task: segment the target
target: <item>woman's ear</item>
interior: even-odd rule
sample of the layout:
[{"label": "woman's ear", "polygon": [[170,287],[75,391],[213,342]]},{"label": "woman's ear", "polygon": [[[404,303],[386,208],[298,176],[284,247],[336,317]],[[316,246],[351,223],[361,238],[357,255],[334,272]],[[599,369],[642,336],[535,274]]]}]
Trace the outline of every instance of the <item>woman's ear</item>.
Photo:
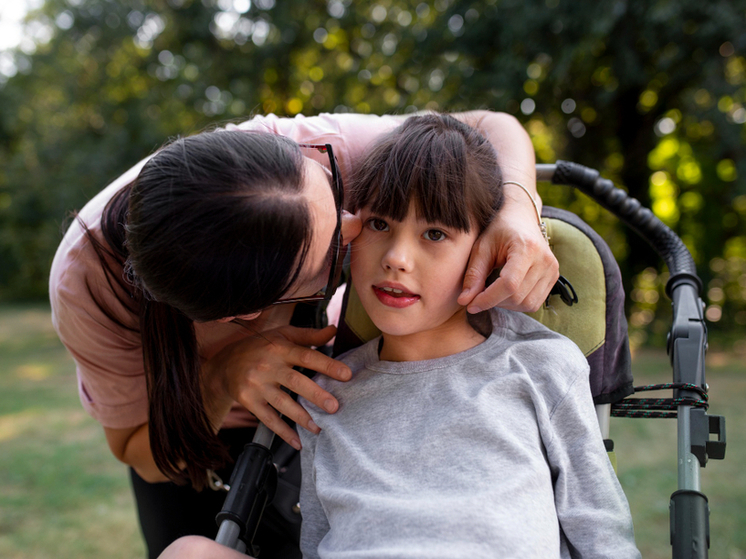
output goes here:
[{"label": "woman's ear", "polygon": [[217,322],[224,323],[230,322],[237,318],[248,321],[253,320],[259,317],[262,313],[262,310],[257,312],[245,315],[233,316],[222,318],[217,320]]},{"label": "woman's ear", "polygon": [[237,316],[236,318],[249,321],[257,318],[262,314],[262,310],[257,312],[245,315]]}]

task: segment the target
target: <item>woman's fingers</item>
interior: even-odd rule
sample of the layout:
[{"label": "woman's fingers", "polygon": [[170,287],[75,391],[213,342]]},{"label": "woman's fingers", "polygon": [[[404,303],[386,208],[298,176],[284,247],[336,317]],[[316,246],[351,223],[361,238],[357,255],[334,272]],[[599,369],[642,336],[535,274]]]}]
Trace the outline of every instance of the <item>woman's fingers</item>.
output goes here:
[{"label": "woman's fingers", "polygon": [[301,444],[298,435],[279,415],[266,401],[258,404],[249,409],[257,419],[287,443],[297,450],[301,450]]},{"label": "woman's fingers", "polygon": [[463,288],[462,292],[459,296],[457,302],[461,305],[470,307],[476,296],[483,292],[487,278],[495,266],[495,262],[498,260],[497,247],[480,237],[475,243],[473,247],[464,277]]},{"label": "woman's fingers", "polygon": [[[300,405],[285,391],[276,387],[270,387],[265,395],[267,402],[276,410],[299,425],[314,433],[318,433],[320,430],[313,421],[309,413]],[[323,408],[332,413],[338,409],[338,404],[330,395],[326,394],[320,399],[328,404],[329,409]],[[310,380],[311,384],[315,384]]]},{"label": "woman's fingers", "polygon": [[472,309],[486,309],[498,306],[511,310],[526,312],[532,312],[538,310],[547,297],[559,274],[557,263],[553,256],[547,261],[541,259],[538,263],[533,259],[525,258],[518,255],[514,258],[509,257],[500,272],[500,276],[483,292],[479,294],[473,299],[468,308],[469,312],[478,312]]},{"label": "woman's fingers", "polygon": [[299,448],[300,443],[296,432],[281,418],[281,414],[314,433],[320,432],[306,410],[292,398],[285,389],[304,398],[322,410],[333,413],[338,410],[339,404],[334,396],[294,368],[300,368],[320,373],[341,381],[350,380],[351,372],[347,366],[307,346],[319,346],[329,341],[337,332],[334,326],[319,330],[285,326],[239,342],[230,351],[230,393],[272,431],[294,447]]},{"label": "woman's fingers", "polygon": [[281,414],[311,432],[318,434],[320,430],[306,410],[292,398],[290,394],[280,387],[285,387],[303,397],[318,407],[330,413],[336,412],[339,407],[337,400],[329,393],[321,388],[316,383],[299,372],[289,368],[279,385],[270,383],[262,385],[261,389],[253,391],[252,405],[246,406],[255,416],[271,430],[296,449],[301,448],[297,433],[278,415]]},{"label": "woman's fingers", "polygon": [[334,396],[322,388],[315,382],[299,372],[292,369],[287,372],[284,378],[279,379],[281,384],[297,395],[301,396],[319,408],[324,410],[330,413],[334,413],[338,410],[339,404]]},{"label": "woman's fingers", "polygon": [[293,369],[286,369],[285,373],[279,377],[279,384],[265,383],[257,390],[252,391],[252,405],[247,406],[258,419],[289,444],[295,448],[299,448],[300,443],[297,435],[278,414],[281,414],[301,426],[314,433],[319,433],[320,430],[306,410],[292,398],[288,392],[282,389],[282,386],[301,396],[318,407],[330,413],[336,412],[339,407],[337,400],[329,393],[321,388],[318,384],[301,373]]},{"label": "woman's fingers", "polygon": [[283,349],[289,364],[311,370],[341,381],[347,381],[351,376],[350,368],[318,351],[303,346],[321,346],[335,335],[337,329],[333,326],[329,326],[321,330],[308,329],[292,327],[284,327],[279,329],[283,335],[292,345]]},{"label": "woman's fingers", "polygon": [[[520,219],[505,210],[498,217],[479,238],[473,249],[464,279],[464,289],[458,300],[460,304],[465,305],[471,314],[497,306],[518,311],[536,311],[547,297],[559,274],[558,263],[536,223],[525,219]],[[495,269],[500,269],[500,276],[493,284],[484,289],[487,276]]]}]

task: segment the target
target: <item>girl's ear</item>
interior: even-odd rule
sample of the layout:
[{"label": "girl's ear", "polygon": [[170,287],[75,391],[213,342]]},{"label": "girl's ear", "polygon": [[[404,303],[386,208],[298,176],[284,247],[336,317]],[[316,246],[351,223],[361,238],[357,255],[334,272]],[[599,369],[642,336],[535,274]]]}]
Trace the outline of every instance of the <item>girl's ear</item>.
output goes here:
[{"label": "girl's ear", "polygon": [[236,318],[248,321],[253,320],[259,317],[262,313],[262,311],[257,312],[246,315],[233,316],[229,317],[222,318],[217,320],[217,322],[224,323],[230,322]]}]

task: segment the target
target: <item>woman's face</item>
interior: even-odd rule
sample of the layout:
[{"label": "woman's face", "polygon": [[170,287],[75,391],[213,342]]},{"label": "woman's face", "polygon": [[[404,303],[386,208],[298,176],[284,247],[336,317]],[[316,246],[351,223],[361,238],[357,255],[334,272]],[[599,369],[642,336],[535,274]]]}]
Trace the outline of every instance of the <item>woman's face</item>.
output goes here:
[{"label": "woman's face", "polygon": [[[331,173],[327,168],[316,161],[305,156],[304,160],[305,170],[304,194],[310,209],[313,229],[312,240],[309,251],[299,276],[293,287],[288,291],[285,297],[300,297],[313,295],[326,286],[331,268],[330,249],[336,227],[337,213],[331,181]],[[361,222],[359,218],[345,211],[342,211],[341,223],[342,241],[345,246],[361,232]]]},{"label": "woman's face", "polygon": [[[283,298],[291,298],[311,296],[317,293],[326,286],[329,277],[331,265],[331,245],[337,222],[337,211],[332,188],[330,171],[317,161],[304,156],[304,188],[303,195],[306,199],[310,210],[313,230],[311,245],[299,276]],[[344,246],[348,245],[353,239],[359,235],[362,227],[360,218],[342,210],[341,221],[342,241]],[[219,321],[227,322],[237,318],[245,320],[253,320],[262,313],[258,312],[248,315],[230,316]]]}]

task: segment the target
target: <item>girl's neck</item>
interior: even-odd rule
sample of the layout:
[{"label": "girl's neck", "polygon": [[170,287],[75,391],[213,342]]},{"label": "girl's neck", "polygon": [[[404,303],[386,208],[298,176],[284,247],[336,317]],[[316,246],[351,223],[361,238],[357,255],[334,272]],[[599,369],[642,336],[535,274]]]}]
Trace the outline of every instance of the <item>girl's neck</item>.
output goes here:
[{"label": "girl's neck", "polygon": [[429,360],[448,356],[468,350],[482,343],[486,338],[472,327],[469,323],[466,310],[462,309],[444,323],[428,330],[400,336],[391,335],[383,333],[383,342],[379,355],[381,361],[392,361],[396,362]]}]

